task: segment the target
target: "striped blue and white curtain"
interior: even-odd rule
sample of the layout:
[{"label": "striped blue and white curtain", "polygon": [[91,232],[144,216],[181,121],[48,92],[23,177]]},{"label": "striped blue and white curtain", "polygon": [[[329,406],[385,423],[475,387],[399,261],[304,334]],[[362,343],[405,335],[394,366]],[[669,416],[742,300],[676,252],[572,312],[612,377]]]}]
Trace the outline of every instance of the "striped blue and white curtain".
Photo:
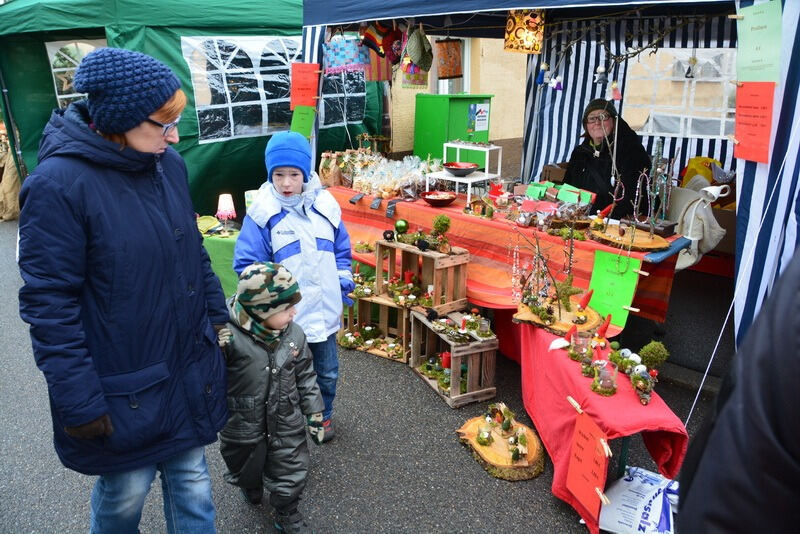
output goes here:
[{"label": "striped blue and white curtain", "polygon": [[[800,154],[798,150],[800,143],[800,36],[800,1],[786,0],[783,3],[781,61],[781,78],[776,87],[773,111],[772,138],[769,164],[763,164],[740,160],[737,178],[737,237],[735,311],[736,339],[740,343],[780,274],[788,264],[799,244],[798,225],[800,218]],[[750,7],[754,3],[742,1],[740,7]]]},{"label": "striped blue and white curtain", "polygon": [[[305,63],[319,63],[321,67],[322,47],[326,31],[327,26],[304,26],[302,30],[302,61]],[[319,115],[317,112],[311,139],[310,139],[312,159],[312,169],[316,169],[317,138],[319,130]],[[318,97],[322,95],[322,85],[320,82],[319,92]]]},{"label": "striped blue and white curtain", "polygon": [[[669,25],[674,25],[675,19],[659,18],[620,19],[596,29],[594,21],[566,21],[547,27],[545,52],[539,56],[530,55],[528,61],[522,176],[525,181],[536,181],[544,165],[568,160],[572,150],[579,142],[583,130],[580,119],[583,108],[591,99],[607,97],[611,81],[617,80],[624,99],[619,103],[620,111],[624,109],[627,64],[623,63],[610,67],[606,52],[601,43],[604,38],[614,54],[618,55],[630,46],[638,47],[649,44],[648,38]],[[722,48],[735,47],[735,22],[723,17],[713,17],[696,30],[691,23],[668,34],[659,46],[663,48]],[[725,169],[734,169],[733,149],[728,140],[715,139],[664,138],[663,157],[673,158],[680,147],[679,164],[681,169],[691,157],[699,155],[712,157],[722,162]],[[550,64],[550,76],[562,76],[563,91],[557,91],[547,86],[536,86],[535,81],[541,61]],[[602,65],[608,69],[608,84],[593,83],[597,67]],[[579,36],[581,37],[567,58],[560,60],[559,55],[567,43]],[[655,137],[645,136],[642,140],[648,153],[654,153]]]}]

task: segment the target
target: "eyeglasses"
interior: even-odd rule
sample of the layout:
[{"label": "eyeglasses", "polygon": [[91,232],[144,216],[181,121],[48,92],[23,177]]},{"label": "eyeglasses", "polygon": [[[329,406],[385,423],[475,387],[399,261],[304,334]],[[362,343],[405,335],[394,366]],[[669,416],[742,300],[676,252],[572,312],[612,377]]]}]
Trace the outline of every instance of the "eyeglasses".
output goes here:
[{"label": "eyeglasses", "polygon": [[603,113],[596,115],[587,117],[586,122],[589,123],[597,123],[602,122],[611,118],[611,115],[604,113]]},{"label": "eyeglasses", "polygon": [[162,136],[165,137],[169,135],[172,130],[176,128],[179,123],[181,119],[180,114],[175,121],[168,123],[163,123],[155,120],[148,117],[145,120],[150,123],[162,128]]}]

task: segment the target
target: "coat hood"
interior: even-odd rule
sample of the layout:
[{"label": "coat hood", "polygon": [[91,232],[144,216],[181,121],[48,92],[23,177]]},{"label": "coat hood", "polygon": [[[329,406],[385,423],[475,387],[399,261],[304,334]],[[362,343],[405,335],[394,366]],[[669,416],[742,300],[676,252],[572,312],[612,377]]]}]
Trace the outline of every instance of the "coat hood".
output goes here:
[{"label": "coat hood", "polygon": [[129,147],[120,149],[120,145],[104,138],[91,129],[87,104],[85,99],[71,104],[64,110],[54,110],[44,130],[38,153],[39,163],[52,156],[66,156],[86,160],[100,166],[128,172],[140,172],[154,166],[157,154],[139,152]]}]

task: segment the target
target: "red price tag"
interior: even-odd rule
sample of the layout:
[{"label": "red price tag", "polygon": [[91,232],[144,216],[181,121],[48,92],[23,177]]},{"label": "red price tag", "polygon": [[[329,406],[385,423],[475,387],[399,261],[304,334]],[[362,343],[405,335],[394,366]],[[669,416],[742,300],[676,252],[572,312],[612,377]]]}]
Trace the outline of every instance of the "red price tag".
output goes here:
[{"label": "red price tag", "polygon": [[291,70],[290,110],[294,110],[296,105],[316,107],[318,92],[319,76],[320,66],[316,63],[291,63]]},{"label": "red price tag", "polygon": [[608,459],[602,443],[607,442],[606,436],[589,415],[584,412],[577,416],[572,443],[566,482],[567,488],[593,517],[597,521],[599,517],[601,499],[599,493],[604,490],[607,472]]}]

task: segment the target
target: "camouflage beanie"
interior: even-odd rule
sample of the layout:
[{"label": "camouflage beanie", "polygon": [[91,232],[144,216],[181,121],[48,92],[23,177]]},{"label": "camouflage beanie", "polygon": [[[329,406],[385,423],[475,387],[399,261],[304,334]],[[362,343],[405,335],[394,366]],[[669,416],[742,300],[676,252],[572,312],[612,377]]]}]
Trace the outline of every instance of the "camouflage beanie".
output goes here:
[{"label": "camouflage beanie", "polygon": [[244,329],[266,340],[274,339],[278,333],[269,330],[264,323],[270,316],[287,309],[301,300],[298,283],[290,272],[280,264],[269,262],[255,262],[240,273],[234,305],[234,309],[238,323]]}]

